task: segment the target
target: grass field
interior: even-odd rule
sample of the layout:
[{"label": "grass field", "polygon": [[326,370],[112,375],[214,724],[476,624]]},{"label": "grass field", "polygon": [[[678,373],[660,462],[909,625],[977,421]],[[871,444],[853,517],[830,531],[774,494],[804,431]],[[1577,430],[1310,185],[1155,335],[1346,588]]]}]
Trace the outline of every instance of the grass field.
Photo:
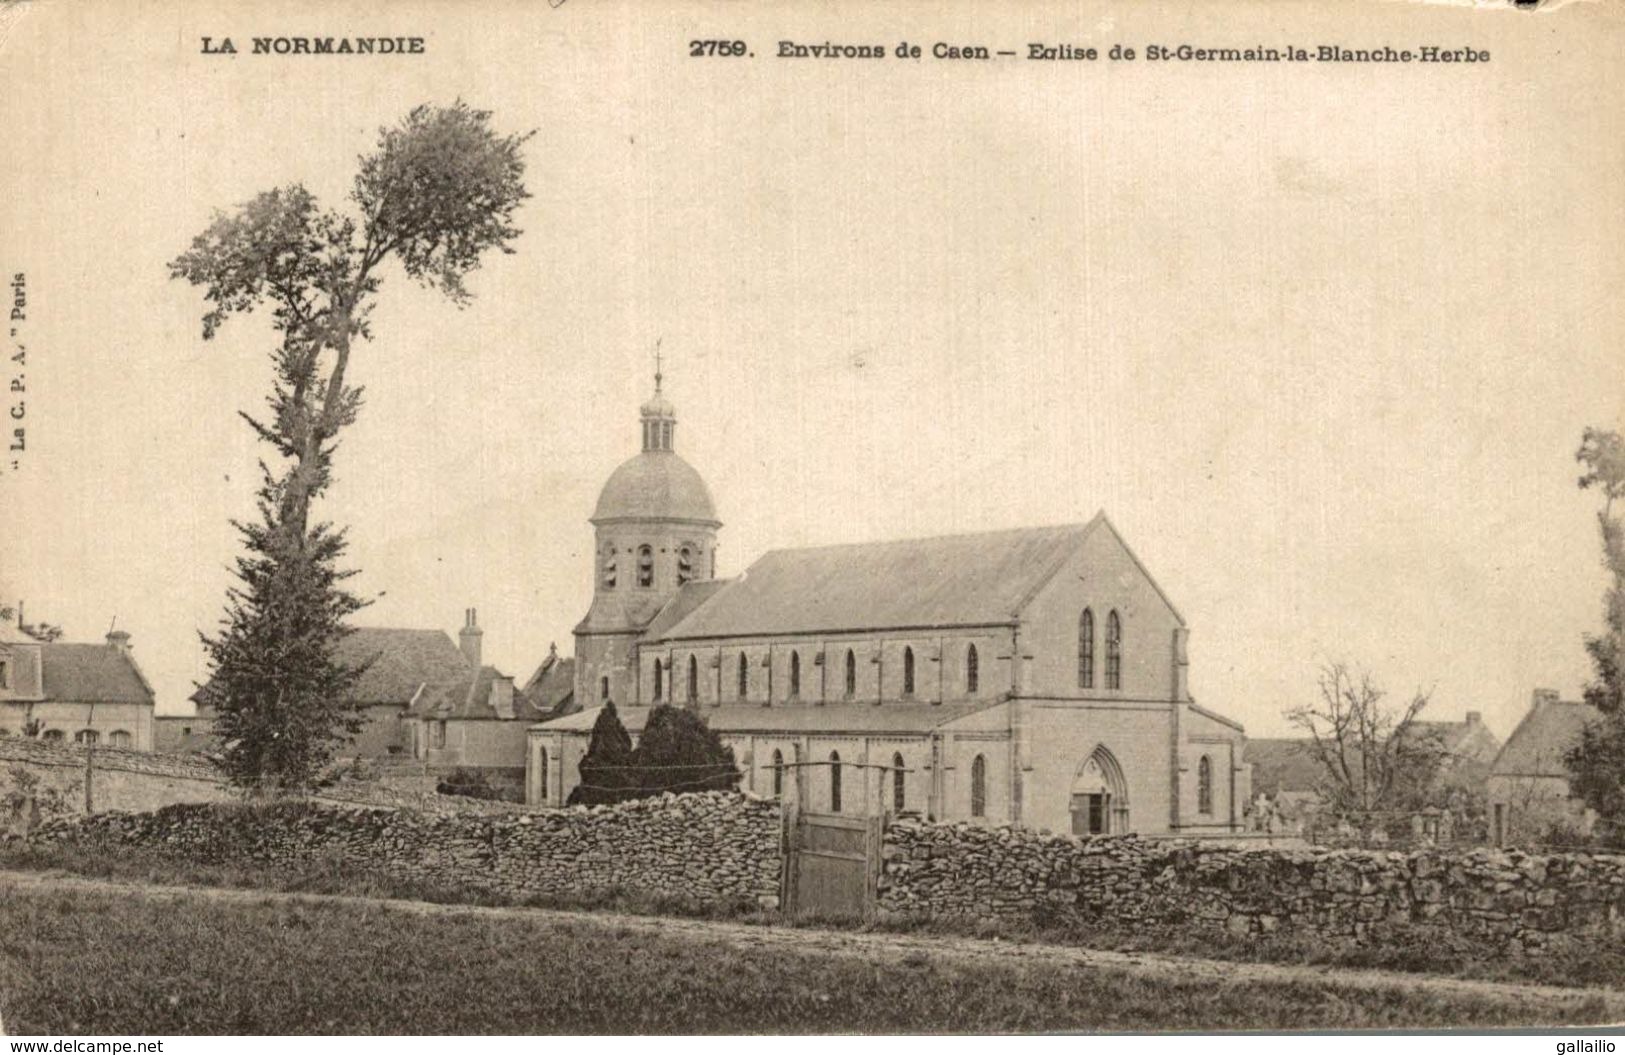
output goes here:
[{"label": "grass field", "polygon": [[921,952],[892,957],[740,946],[692,932],[668,934],[596,919],[408,911],[373,903],[313,903],[264,894],[224,901],[201,892],[176,899],[80,890],[16,888],[0,901],[0,1011],[10,1032],[21,1034],[727,1032],[960,1032],[1069,1030],[1343,1029],[1549,1025],[1601,1016],[1600,997],[1561,1008],[1526,998],[1370,988],[1324,980],[1267,984],[1252,980],[1153,978],[1099,968],[993,962]]}]

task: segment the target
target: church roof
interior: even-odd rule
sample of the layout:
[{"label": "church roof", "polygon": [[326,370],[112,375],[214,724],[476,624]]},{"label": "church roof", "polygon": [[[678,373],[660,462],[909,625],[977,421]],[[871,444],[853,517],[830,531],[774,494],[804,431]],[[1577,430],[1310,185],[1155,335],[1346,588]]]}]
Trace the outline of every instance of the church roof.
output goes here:
[{"label": "church roof", "polygon": [[718,523],[714,503],[708,488],[700,474],[679,455],[670,450],[645,450],[623,463],[612,473],[601,492],[591,520],[595,523],[619,519],[664,519],[687,520],[714,524]]},{"label": "church roof", "polygon": [[678,591],[649,623],[644,632],[645,641],[660,641],[670,629],[683,621],[690,614],[708,601],[720,590],[734,583],[738,579],[715,579],[691,582],[680,587]]},{"label": "church roof", "polygon": [[1491,766],[1491,775],[1508,776],[1550,776],[1567,778],[1570,774],[1565,762],[1566,752],[1578,743],[1583,727],[1601,716],[1595,708],[1586,703],[1552,700],[1532,709],[1514,730]]},{"label": "church roof", "polygon": [[916,539],[770,551],[657,639],[672,640],[793,633],[836,632],[929,627],[1005,625],[1014,622],[1023,606],[1098,525],[1106,524],[1103,514],[1086,524],[986,532]]},{"label": "church roof", "polygon": [[[887,704],[792,705],[777,707],[742,705],[703,706],[698,712],[710,729],[720,732],[859,734],[920,734],[981,710],[1002,705],[997,700],[965,705]],[[531,727],[551,731],[590,732],[603,707],[596,707]],[[618,708],[618,716],[628,733],[640,732],[652,708],[636,706]]]}]

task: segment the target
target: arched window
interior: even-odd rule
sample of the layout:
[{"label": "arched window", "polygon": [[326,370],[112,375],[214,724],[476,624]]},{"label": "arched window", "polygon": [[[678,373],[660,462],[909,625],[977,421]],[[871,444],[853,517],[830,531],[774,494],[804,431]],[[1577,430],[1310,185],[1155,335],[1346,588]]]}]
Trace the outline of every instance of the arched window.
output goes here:
[{"label": "arched window", "polygon": [[658,702],[662,699],[664,692],[664,666],[661,658],[657,656],[653,666],[653,699]]},{"label": "arched window", "polygon": [[99,740],[99,734],[96,730],[88,729],[84,729],[76,732],[74,739],[76,743],[91,745],[96,744]]},{"label": "arched window", "polygon": [[986,817],[986,765],[984,756],[978,754],[972,762],[971,771],[971,816],[977,818]]},{"label": "arched window", "polygon": [[850,648],[845,655],[844,680],[844,689],[845,697],[849,699],[855,697],[857,684],[857,669],[855,655]]},{"label": "arched window", "polygon": [[687,699],[690,703],[697,701],[699,693],[698,688],[699,683],[697,658],[691,654],[688,660],[687,683]]},{"label": "arched window", "polygon": [[654,565],[653,552],[650,546],[644,545],[639,548],[637,555],[637,582],[639,587],[646,588],[652,587],[654,583]]},{"label": "arched window", "polygon": [[109,739],[112,746],[123,748],[127,748],[131,746],[132,742],[132,737],[129,732],[122,730],[118,730],[111,733]]},{"label": "arched window", "polygon": [[41,738],[46,741],[59,742],[65,739],[63,730],[57,729],[50,729],[45,731],[41,734]]},{"label": "arched window", "polygon": [[1094,618],[1091,609],[1085,608],[1080,616],[1078,644],[1078,687],[1086,690],[1094,687],[1095,644],[1094,639]]},{"label": "arched window", "polygon": [[830,804],[831,812],[838,813],[842,811],[842,776],[839,752],[830,752]]},{"label": "arched window", "polygon": [[966,679],[966,694],[973,696],[979,692],[979,657],[975,644],[970,644],[967,649],[965,665]]},{"label": "arched window", "polygon": [[737,696],[740,701],[748,700],[749,690],[749,666],[748,659],[745,653],[741,652],[738,657],[737,668]]},{"label": "arched window", "polygon": [[1116,611],[1112,610],[1109,614],[1106,629],[1106,658],[1105,687],[1109,690],[1117,690],[1121,688],[1121,621]]},{"label": "arched window", "polygon": [[610,682],[609,677],[605,676],[600,679],[600,699],[607,702],[610,698]]},{"label": "arched window", "polygon": [[1210,757],[1205,755],[1200,758],[1198,769],[1198,812],[1205,815],[1213,813],[1212,780],[1212,767]]},{"label": "arched window", "polygon": [[905,809],[906,799],[905,769],[903,759],[900,753],[895,753],[892,760],[893,772],[893,804],[894,812],[900,813]]},{"label": "arched window", "polygon": [[799,697],[801,689],[801,664],[798,652],[792,650],[790,658],[790,674],[789,697],[793,699]]},{"label": "arched window", "polygon": [[615,588],[617,581],[617,562],[614,549],[610,548],[604,553],[601,577],[602,586],[607,590],[611,590]]},{"label": "arched window", "polygon": [[691,546],[685,544],[678,551],[677,580],[678,585],[684,585],[694,580],[693,563],[693,551]]},{"label": "arched window", "polygon": [[772,777],[774,798],[782,798],[783,791],[785,770],[782,752],[775,748],[772,758],[773,773]]},{"label": "arched window", "polygon": [[905,647],[903,659],[903,696],[912,696],[915,691],[915,657],[911,647]]}]

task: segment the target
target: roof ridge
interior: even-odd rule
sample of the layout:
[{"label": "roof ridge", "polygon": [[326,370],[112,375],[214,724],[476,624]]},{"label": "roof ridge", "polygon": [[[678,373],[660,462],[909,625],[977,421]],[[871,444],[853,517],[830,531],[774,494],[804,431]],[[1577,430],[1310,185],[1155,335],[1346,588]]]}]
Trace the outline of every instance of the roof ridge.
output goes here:
[{"label": "roof ridge", "polygon": [[886,539],[864,540],[803,546],[792,546],[769,549],[758,560],[780,553],[804,553],[862,547],[867,548],[958,539],[986,538],[998,535],[1034,534],[1086,529],[1092,525],[1092,521],[1074,522],[1025,527],[988,529],[959,532],[947,532],[924,536],[910,536]]}]

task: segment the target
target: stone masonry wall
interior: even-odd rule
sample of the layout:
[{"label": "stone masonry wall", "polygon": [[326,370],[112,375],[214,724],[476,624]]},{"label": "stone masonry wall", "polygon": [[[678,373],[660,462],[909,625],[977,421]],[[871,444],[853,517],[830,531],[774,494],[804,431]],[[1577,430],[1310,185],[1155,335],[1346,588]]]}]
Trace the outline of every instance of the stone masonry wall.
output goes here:
[{"label": "stone masonry wall", "polygon": [[1253,849],[1126,837],[1083,839],[1011,829],[898,822],[886,831],[878,898],[881,912],[906,917],[990,918],[1087,927],[1090,923],[1139,928],[1193,928],[1241,935],[1279,933],[1364,944],[1429,936],[1458,945],[1505,951],[1553,946],[1567,942],[1606,943],[1625,933],[1625,856],[1581,853],[1531,855],[1487,850],[1410,852]]},{"label": "stone masonry wall", "polygon": [[448,888],[479,890],[507,895],[591,896],[613,890],[733,908],[776,907],[779,883],[779,806],[724,792],[653,798],[615,805],[513,813],[446,813],[301,802],[249,807],[175,806],[145,814],[111,813],[46,822],[29,837],[34,843],[124,844],[163,856],[202,863],[263,863],[301,868],[322,857],[339,858],[350,867]]},{"label": "stone masonry wall", "polygon": [[[91,809],[97,811],[112,809],[130,811],[155,809],[172,803],[224,801],[231,794],[218,770],[206,759],[155,754],[135,750],[97,746],[91,759]],[[76,746],[59,746],[37,740],[9,737],[0,739],[0,792],[7,790],[14,779],[13,772],[25,772],[37,778],[40,790],[53,793],[67,812],[84,812],[87,748]],[[0,816],[0,830],[6,826],[8,818]]]}]

